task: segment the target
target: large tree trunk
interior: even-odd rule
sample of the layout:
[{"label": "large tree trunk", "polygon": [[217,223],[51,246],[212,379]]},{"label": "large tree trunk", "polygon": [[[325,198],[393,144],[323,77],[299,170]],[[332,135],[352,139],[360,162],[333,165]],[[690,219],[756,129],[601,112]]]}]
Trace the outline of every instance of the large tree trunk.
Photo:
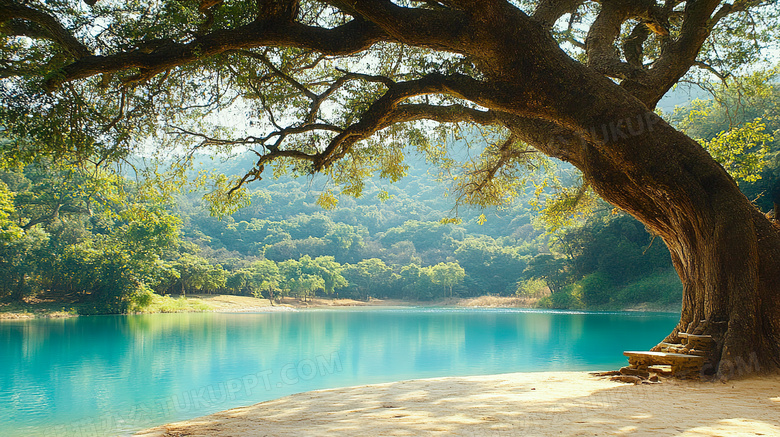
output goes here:
[{"label": "large tree trunk", "polygon": [[[500,81],[506,81],[513,75],[518,90],[513,103],[496,94],[488,97],[490,106],[523,117],[534,116],[570,133],[570,137],[557,136],[557,141],[541,133],[524,137],[544,152],[571,162],[583,172],[586,179],[603,198],[634,216],[665,241],[684,287],[681,320],[665,341],[677,342],[679,332],[712,335],[717,345],[704,372],[728,378],[750,373],[780,369],[780,230],[753,206],[726,172],[698,143],[671,127],[641,102],[610,80],[583,67],[563,54],[548,36],[527,28],[523,34],[526,46],[544,50],[544,55],[528,57],[528,51],[519,52],[503,41],[518,41],[517,37],[496,42],[496,53],[504,53],[503,69],[493,67]],[[506,54],[517,54],[516,60]]]},{"label": "large tree trunk", "polygon": [[[677,131],[627,96],[613,92],[608,105],[596,104],[589,130],[579,165],[586,178],[601,196],[630,213],[663,239],[670,250],[673,262],[684,286],[681,321],[665,341],[677,344],[679,332],[712,335],[717,344],[703,372],[727,378],[780,368],[780,230],[755,208],[739,190],[732,178],[694,141]],[[602,91],[596,95],[610,96]]]},{"label": "large tree trunk", "polygon": [[[702,159],[703,150],[694,142],[660,121],[652,130],[632,138],[616,147],[622,159],[618,164],[598,150],[588,150],[583,169],[587,178],[604,198],[629,212],[663,238],[670,250],[675,267],[683,282],[683,302],[681,318],[676,328],[664,341],[678,343],[678,332],[712,335],[716,342],[716,348],[703,372],[728,377],[779,368],[780,361],[780,229],[753,207],[722,168],[710,159]],[[646,164],[653,155],[670,158],[653,165]]]}]

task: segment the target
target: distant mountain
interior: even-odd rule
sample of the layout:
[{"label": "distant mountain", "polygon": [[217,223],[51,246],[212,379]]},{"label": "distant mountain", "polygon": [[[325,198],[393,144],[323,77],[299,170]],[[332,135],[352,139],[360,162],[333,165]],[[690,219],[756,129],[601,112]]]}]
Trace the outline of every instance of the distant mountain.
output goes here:
[{"label": "distant mountain", "polygon": [[675,108],[679,106],[685,106],[696,99],[701,99],[705,100],[711,98],[710,94],[697,86],[688,84],[679,84],[668,92],[659,102],[657,106],[666,114],[670,114],[674,112]]}]

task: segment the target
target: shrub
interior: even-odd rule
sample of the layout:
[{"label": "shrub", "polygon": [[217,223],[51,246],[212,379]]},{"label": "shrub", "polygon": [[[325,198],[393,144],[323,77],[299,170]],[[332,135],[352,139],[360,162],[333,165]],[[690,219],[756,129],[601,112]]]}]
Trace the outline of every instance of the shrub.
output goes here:
[{"label": "shrub", "polygon": [[589,306],[608,304],[615,294],[615,287],[608,275],[599,271],[586,276],[578,283],[582,288],[582,301]]},{"label": "shrub", "polygon": [[567,286],[562,290],[540,299],[538,305],[541,308],[556,309],[584,309],[585,306],[582,300],[582,287],[576,283],[571,285]]},{"label": "shrub", "polygon": [[140,285],[136,291],[129,296],[129,301],[128,312],[132,313],[137,312],[142,312],[153,303],[155,294],[147,285]]},{"label": "shrub", "polygon": [[616,302],[630,304],[649,302],[656,302],[666,304],[680,303],[682,296],[682,285],[679,278],[674,269],[667,269],[653,274],[640,280],[629,284],[621,289],[617,293]]},{"label": "shrub", "polygon": [[550,292],[549,289],[545,281],[540,279],[527,279],[529,280],[519,281],[517,284],[516,290],[514,294],[519,297],[532,298],[536,298],[541,297]]}]

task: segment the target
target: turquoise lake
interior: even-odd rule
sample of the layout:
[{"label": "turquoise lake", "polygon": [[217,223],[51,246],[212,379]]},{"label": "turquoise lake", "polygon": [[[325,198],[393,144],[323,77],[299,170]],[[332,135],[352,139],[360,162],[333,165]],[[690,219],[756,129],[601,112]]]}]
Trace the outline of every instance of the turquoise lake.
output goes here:
[{"label": "turquoise lake", "polygon": [[611,370],[627,364],[622,351],[651,348],[670,332],[680,317],[673,313],[585,313],[506,309],[356,308],[352,309],[291,311],[247,314],[167,314],[3,321],[0,325],[0,436],[59,435],[97,436],[124,435],[149,427],[310,390],[430,377],[563,370]]}]

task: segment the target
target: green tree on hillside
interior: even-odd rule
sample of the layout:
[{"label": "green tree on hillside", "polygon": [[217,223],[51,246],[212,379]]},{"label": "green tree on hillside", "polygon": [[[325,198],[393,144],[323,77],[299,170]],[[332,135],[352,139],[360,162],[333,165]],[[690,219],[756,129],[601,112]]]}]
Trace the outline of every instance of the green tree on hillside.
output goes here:
[{"label": "green tree on hillside", "polygon": [[278,264],[280,274],[283,280],[281,287],[285,293],[305,300],[310,297],[313,297],[316,291],[325,288],[325,280],[320,276],[310,273],[311,269],[311,258],[304,256],[299,260],[289,259]]},{"label": "green tree on hillside", "polygon": [[334,257],[330,256],[324,256],[313,259],[307,256],[300,259],[302,271],[306,274],[314,275],[323,279],[323,290],[325,294],[332,295],[336,289],[345,287],[347,284],[346,280],[342,275],[343,268],[340,264],[336,262]]},{"label": "green tree on hillside", "polygon": [[565,286],[572,282],[571,276],[568,271],[569,266],[565,259],[556,257],[551,254],[540,254],[530,260],[524,272],[525,276],[530,279],[539,279],[545,281],[552,294],[560,293]]},{"label": "green tree on hillside", "polygon": [[399,286],[401,289],[403,298],[418,300],[425,300],[433,297],[431,291],[433,287],[432,273],[430,268],[421,268],[419,265],[412,263],[401,268],[399,276],[400,276]]},{"label": "green tree on hillside", "polygon": [[392,286],[393,274],[392,269],[384,263],[381,259],[375,258],[371,258],[362,260],[355,264],[348,264],[344,266],[343,275],[349,285],[349,288],[356,297],[367,300],[372,296],[376,296],[390,286]]},{"label": "green tree on hillside", "polygon": [[137,293],[148,285],[157,285],[164,257],[177,245],[180,222],[160,205],[153,206],[145,202],[138,186],[110,172],[98,165],[89,169],[69,164],[44,162],[22,166],[6,166],[0,173],[7,200],[12,200],[13,204],[6,203],[3,212],[6,221],[14,224],[0,241],[0,267],[8,280],[2,285],[3,295],[12,300],[21,301],[27,296],[44,293],[51,298],[85,303],[84,312],[125,312]]},{"label": "green tree on hillside", "polygon": [[453,297],[453,288],[461,283],[465,277],[465,270],[456,262],[449,262],[447,263],[440,263],[430,267],[431,271],[431,279],[433,283],[444,288],[444,296]]},{"label": "green tree on hillside", "polygon": [[527,263],[516,247],[505,245],[489,237],[477,238],[469,237],[459,244],[453,254],[459,265],[463,267],[470,279],[479,285],[481,293],[506,295],[514,292],[514,284],[522,275]]}]

